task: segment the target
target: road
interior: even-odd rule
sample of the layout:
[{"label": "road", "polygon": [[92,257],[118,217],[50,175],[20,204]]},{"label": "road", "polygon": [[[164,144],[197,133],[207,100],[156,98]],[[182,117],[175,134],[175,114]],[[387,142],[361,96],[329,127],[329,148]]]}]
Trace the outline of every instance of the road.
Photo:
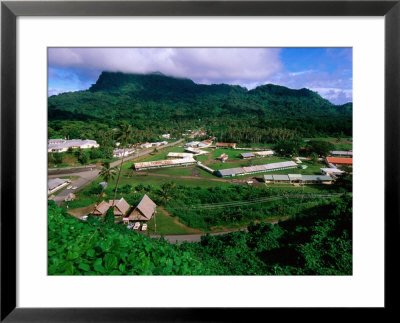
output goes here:
[{"label": "road", "polygon": [[[79,187],[75,190],[69,190],[66,188],[57,194],[53,199],[57,205],[60,205],[65,199],[68,194],[77,192],[97,178],[100,172],[99,168],[90,168],[86,171],[82,171],[82,167],[77,167],[78,172],[70,172],[74,169],[72,168],[65,169],[65,173],[62,173],[62,169],[59,170],[60,172],[56,174],[48,175],[48,178],[55,178],[63,176],[78,176],[79,178],[72,180],[70,185]],[[155,149],[146,149],[125,158],[124,157],[124,162],[146,155],[152,152]],[[164,148],[176,145],[184,141],[184,138],[179,140],[161,147]],[[122,163],[122,159],[114,162],[110,163],[110,167],[114,167],[119,165]]]}]

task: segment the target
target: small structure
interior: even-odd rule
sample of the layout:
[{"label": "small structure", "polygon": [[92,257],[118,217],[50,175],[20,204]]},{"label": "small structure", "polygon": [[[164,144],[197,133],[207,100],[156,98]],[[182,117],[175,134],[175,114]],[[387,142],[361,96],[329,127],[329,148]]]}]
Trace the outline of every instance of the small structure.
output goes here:
[{"label": "small structure", "polygon": [[193,142],[189,142],[184,145],[187,147],[198,147],[198,146],[200,142],[198,141],[191,141]]},{"label": "small structure", "polygon": [[66,186],[72,181],[68,179],[53,178],[55,179],[49,179],[48,182],[48,195],[53,193]]},{"label": "small structure", "polygon": [[174,159],[166,160],[154,161],[146,162],[134,163],[135,170],[137,171],[151,169],[170,167],[179,166],[187,166],[196,163],[196,159],[195,161],[191,156],[190,158]]},{"label": "small structure", "polygon": [[256,156],[252,153],[241,153],[240,156],[244,159],[252,158]]},{"label": "small structure", "polygon": [[91,214],[95,216],[105,216],[105,215],[110,207],[110,204],[103,200],[103,201],[98,204],[92,212]]},{"label": "small structure", "polygon": [[71,201],[75,200],[76,196],[74,195],[76,194],[70,193],[65,197],[64,201],[68,202]]},{"label": "small structure", "polygon": [[329,164],[339,165],[352,166],[353,162],[352,158],[334,157],[326,157],[326,162]]},{"label": "small structure", "polygon": [[149,221],[152,217],[156,211],[156,207],[157,205],[145,194],[139,203],[134,210],[130,213],[129,217],[129,221]]},{"label": "small structure", "polygon": [[200,142],[197,146],[197,147],[202,148],[206,148],[211,146],[212,144],[212,140],[204,140]]},{"label": "small structure", "polygon": [[224,163],[228,158],[228,155],[227,155],[224,153],[222,154],[218,157],[216,159],[220,160]]},{"label": "small structure", "polygon": [[235,143],[223,143],[219,142],[221,143],[216,143],[216,148],[231,148],[235,149],[237,144]]},{"label": "small structure", "polygon": [[170,134],[162,134],[161,137],[166,139],[170,139]]},{"label": "small structure", "polygon": [[109,203],[110,207],[113,207],[114,209],[114,216],[123,216],[126,214],[130,207],[128,203],[126,202],[124,198],[119,199],[121,200],[110,200]]}]

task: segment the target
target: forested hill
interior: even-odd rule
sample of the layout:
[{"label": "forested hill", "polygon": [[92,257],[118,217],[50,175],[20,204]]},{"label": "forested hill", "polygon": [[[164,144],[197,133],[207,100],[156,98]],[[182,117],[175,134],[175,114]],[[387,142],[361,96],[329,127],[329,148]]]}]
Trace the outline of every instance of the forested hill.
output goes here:
[{"label": "forested hill", "polygon": [[213,85],[196,84],[192,80],[165,76],[160,73],[144,74],[128,74],[113,72],[103,72],[95,84],[85,91],[70,92],[49,97],[48,102],[49,121],[62,120],[79,120],[84,121],[95,120],[113,126],[122,120],[126,120],[140,128],[142,124],[148,121],[155,122],[159,121],[165,124],[174,123],[176,128],[181,124],[197,126],[206,126],[202,123],[221,125],[233,120],[237,122],[248,122],[252,125],[255,119],[266,128],[304,129],[304,123],[313,124],[310,131],[316,133],[340,133],[351,135],[352,103],[338,106],[321,97],[318,93],[305,89],[295,90],[280,86],[269,84],[258,87],[250,91],[240,86],[223,84]]}]

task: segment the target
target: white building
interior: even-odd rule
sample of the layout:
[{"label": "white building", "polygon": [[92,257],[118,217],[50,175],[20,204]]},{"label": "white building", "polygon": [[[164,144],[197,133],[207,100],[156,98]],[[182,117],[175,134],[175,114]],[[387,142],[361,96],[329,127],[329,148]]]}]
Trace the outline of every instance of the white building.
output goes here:
[{"label": "white building", "polygon": [[71,181],[72,180],[66,179],[55,178],[53,179],[49,179],[48,182],[48,194],[51,194],[68,185]]},{"label": "white building", "polygon": [[170,139],[170,134],[164,134],[160,136],[164,138],[166,139]]},{"label": "white building", "polygon": [[136,151],[133,149],[125,149],[125,151],[124,153],[124,149],[114,149],[113,153],[113,157],[116,158],[118,158],[125,157],[134,153]]},{"label": "white building", "polygon": [[147,142],[148,143],[144,143],[139,146],[142,148],[148,148],[152,147],[152,144]]},{"label": "white building", "polygon": [[59,139],[52,139],[48,140],[48,152],[64,152],[71,148],[89,149],[90,148],[98,148],[99,146],[95,140],[91,140],[87,139],[86,140],[76,139],[69,140]]}]

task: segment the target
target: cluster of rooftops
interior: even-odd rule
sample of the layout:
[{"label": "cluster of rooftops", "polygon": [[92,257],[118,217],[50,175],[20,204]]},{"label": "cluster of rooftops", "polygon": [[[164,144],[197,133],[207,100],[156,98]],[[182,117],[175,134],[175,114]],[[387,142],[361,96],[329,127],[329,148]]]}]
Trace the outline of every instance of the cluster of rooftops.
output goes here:
[{"label": "cluster of rooftops", "polygon": [[128,211],[132,208],[123,197],[119,200],[115,200],[103,201],[98,204],[92,212],[91,214],[95,216],[104,216],[111,207],[113,208],[114,216],[123,217],[129,221],[149,221],[155,213],[156,209],[156,204],[145,194],[141,200],[138,204],[130,213]]}]

